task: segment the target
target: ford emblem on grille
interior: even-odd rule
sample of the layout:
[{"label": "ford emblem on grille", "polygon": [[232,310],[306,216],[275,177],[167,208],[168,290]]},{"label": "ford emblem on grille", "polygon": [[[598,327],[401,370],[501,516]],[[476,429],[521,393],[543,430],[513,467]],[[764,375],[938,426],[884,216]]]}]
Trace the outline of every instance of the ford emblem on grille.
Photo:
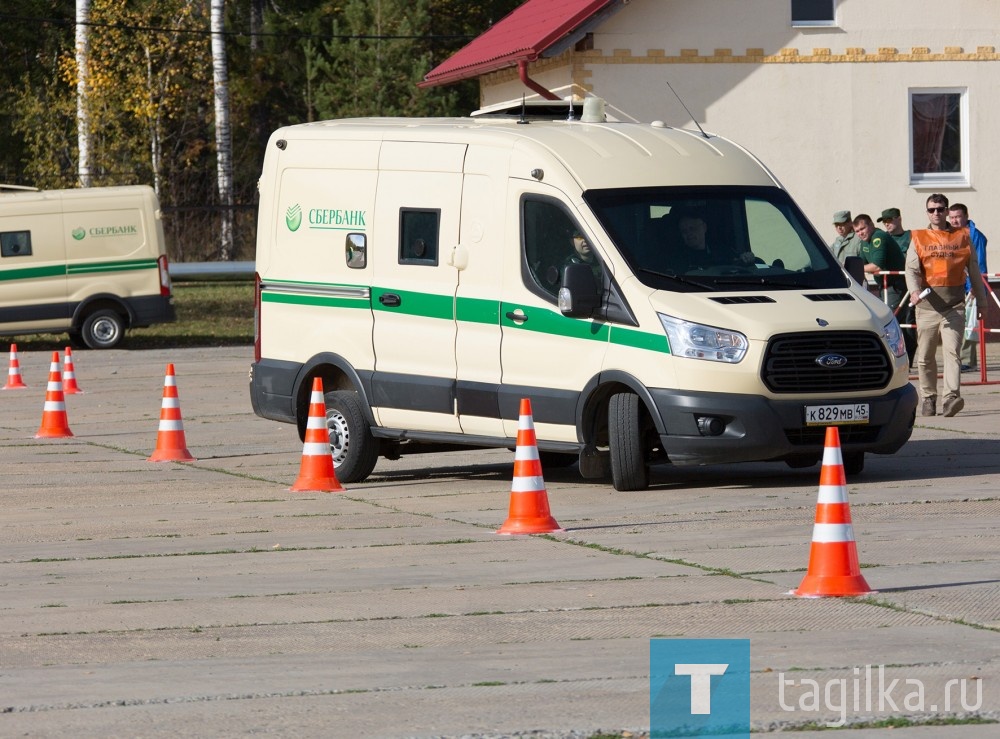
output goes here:
[{"label": "ford emblem on grille", "polygon": [[815,363],[821,367],[826,368],[840,368],[846,366],[848,359],[842,355],[833,353],[829,353],[820,356],[815,359]]}]

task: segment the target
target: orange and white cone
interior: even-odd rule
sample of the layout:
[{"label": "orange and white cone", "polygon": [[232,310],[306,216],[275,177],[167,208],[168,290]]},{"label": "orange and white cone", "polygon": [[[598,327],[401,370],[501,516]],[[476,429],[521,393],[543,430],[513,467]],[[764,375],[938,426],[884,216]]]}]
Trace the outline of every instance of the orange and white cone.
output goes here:
[{"label": "orange and white cone", "polygon": [[330,443],[322,381],[318,376],[313,380],[299,476],[289,491],[296,492],[339,492],[344,490],[337,479],[335,471]]},{"label": "orange and white cone", "polygon": [[790,594],[803,597],[863,596],[874,593],[861,574],[850,512],[838,428],[830,425],[826,431],[824,453],[808,569],[799,587]]},{"label": "orange and white cone", "polygon": [[153,453],[147,460],[153,462],[176,461],[194,461],[195,459],[187,449],[177,390],[174,364],[167,364],[161,405],[161,409],[156,447]]},{"label": "orange and white cone", "polygon": [[63,389],[65,394],[77,394],[83,392],[76,381],[74,365],[70,346],[65,348],[62,377]]},{"label": "orange and white cone", "polygon": [[11,344],[10,353],[10,358],[7,382],[3,388],[4,390],[17,389],[27,389],[28,386],[23,382],[18,357],[16,344]]},{"label": "orange and white cone", "polygon": [[550,512],[533,422],[530,400],[524,397],[520,403],[518,428],[513,476],[508,518],[496,533],[501,534],[533,534],[563,531]]},{"label": "orange and white cone", "polygon": [[64,394],[61,381],[59,352],[52,352],[49,377],[47,385],[41,425],[34,438],[55,438],[72,437],[73,435],[68,425]]}]

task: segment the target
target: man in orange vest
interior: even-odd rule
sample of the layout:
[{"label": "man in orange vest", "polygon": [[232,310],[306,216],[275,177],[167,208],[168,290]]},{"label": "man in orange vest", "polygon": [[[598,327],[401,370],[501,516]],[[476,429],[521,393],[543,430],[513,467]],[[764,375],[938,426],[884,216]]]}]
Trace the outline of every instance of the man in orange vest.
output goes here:
[{"label": "man in orange vest", "polygon": [[[941,345],[943,357],[944,394],[943,415],[949,417],[956,415],[965,406],[960,394],[961,361],[960,356],[965,324],[965,292],[966,276],[970,278],[979,316],[983,314],[987,299],[977,258],[967,228],[953,229],[948,221],[948,197],[935,193],[928,197],[926,206],[930,222],[928,229],[912,230],[910,248],[907,253],[905,275],[911,303],[916,305],[917,348],[916,357],[922,403],[921,416],[936,415],[937,395],[937,348]],[[930,291],[922,299],[921,294],[927,287]]]}]

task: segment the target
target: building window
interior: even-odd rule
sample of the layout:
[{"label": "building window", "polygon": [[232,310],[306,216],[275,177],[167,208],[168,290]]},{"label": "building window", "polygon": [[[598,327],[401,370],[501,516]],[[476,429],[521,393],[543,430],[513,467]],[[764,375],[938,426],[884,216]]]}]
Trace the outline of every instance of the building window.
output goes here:
[{"label": "building window", "polygon": [[909,97],[910,103],[910,185],[967,185],[969,181],[968,172],[968,125],[967,90],[954,88],[911,89]]},{"label": "building window", "polygon": [[835,0],[791,0],[791,26],[832,26],[836,24],[835,15]]}]

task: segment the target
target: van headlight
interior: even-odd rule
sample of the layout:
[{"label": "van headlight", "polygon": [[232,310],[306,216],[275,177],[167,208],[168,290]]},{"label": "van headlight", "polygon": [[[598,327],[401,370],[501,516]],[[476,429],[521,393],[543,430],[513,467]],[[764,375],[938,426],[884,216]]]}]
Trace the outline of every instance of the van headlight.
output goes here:
[{"label": "van headlight", "polygon": [[682,320],[662,314],[658,314],[668,339],[671,353],[675,356],[731,363],[738,363],[745,357],[748,347],[748,341],[745,335],[738,332]]},{"label": "van headlight", "polygon": [[899,358],[906,354],[906,347],[901,328],[894,316],[889,323],[885,325],[883,335],[890,349],[896,358]]}]

